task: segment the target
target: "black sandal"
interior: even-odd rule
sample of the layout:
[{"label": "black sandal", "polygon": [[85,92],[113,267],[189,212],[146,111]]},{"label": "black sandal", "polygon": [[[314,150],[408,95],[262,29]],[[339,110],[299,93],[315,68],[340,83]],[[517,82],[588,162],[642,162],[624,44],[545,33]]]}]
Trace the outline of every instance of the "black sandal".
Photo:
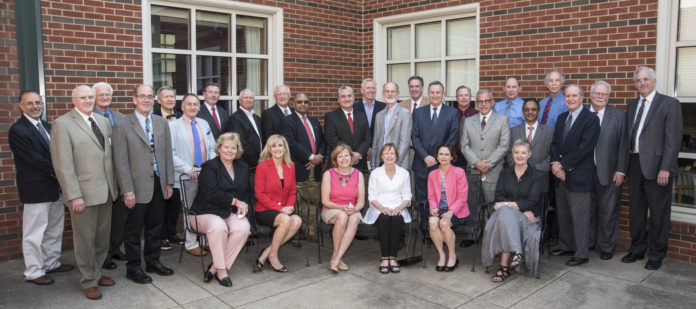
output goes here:
[{"label": "black sandal", "polygon": [[510,274],[509,272],[510,268],[511,267],[500,265],[496,273],[492,278],[493,283],[494,282],[501,282],[505,281]]},{"label": "black sandal", "polygon": [[400,265],[397,263],[395,258],[391,258],[390,261],[394,261],[395,265],[391,265],[393,264],[389,263],[389,268],[392,273],[399,273],[400,271]]},{"label": "black sandal", "polygon": [[[380,265],[379,268],[379,272],[382,274],[387,274],[391,271],[391,267],[388,262],[388,264],[385,266]],[[387,258],[381,258],[381,261],[388,261],[391,259]]]},{"label": "black sandal", "polygon": [[512,259],[510,266],[510,268],[513,268],[523,263],[524,259],[524,257],[522,253],[518,252],[516,252]]}]

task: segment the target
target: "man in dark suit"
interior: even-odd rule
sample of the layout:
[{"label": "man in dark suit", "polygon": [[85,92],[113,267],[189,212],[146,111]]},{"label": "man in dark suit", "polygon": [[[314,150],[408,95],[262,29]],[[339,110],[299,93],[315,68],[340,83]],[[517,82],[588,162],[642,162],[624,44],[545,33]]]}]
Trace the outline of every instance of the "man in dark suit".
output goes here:
[{"label": "man in dark suit", "polygon": [[19,119],[9,129],[9,144],[14,158],[16,173],[16,182],[20,199],[23,204],[22,233],[22,248],[26,269],[24,273],[25,280],[40,285],[52,284],[54,280],[46,273],[68,271],[73,269],[73,265],[61,264],[60,260],[64,220],[64,208],[60,199],[60,188],[52,165],[49,144],[50,124],[40,119],[43,109],[43,103],[39,94],[34,91],[26,91],[21,94],[18,106],[22,113]]},{"label": "man in dark suit", "polygon": [[340,143],[344,143],[350,146],[353,150],[352,157],[352,165],[356,168],[363,170],[367,170],[367,151],[371,144],[371,135],[366,115],[362,112],[356,112],[353,107],[354,103],[354,96],[353,89],[349,86],[341,86],[338,91],[338,100],[340,107],[333,111],[326,113],[324,120],[324,129],[325,139],[328,146],[327,154],[329,153]]},{"label": "man in dark suit", "polygon": [[561,114],[557,120],[551,147],[552,172],[557,179],[556,184],[557,212],[560,248],[553,251],[554,256],[575,254],[566,264],[570,266],[577,266],[589,262],[588,243],[590,202],[593,176],[595,170],[593,156],[600,130],[598,117],[582,106],[583,90],[579,85],[571,84],[566,87],[565,92],[566,107],[570,110]]},{"label": "man in dark suit", "polygon": [[234,132],[239,133],[241,141],[244,146],[242,160],[251,168],[257,167],[259,160],[261,151],[265,143],[265,139],[262,139],[263,126],[261,118],[255,114],[253,109],[254,103],[254,94],[250,89],[245,89],[240,92],[239,97],[240,108],[232,115],[224,132]]},{"label": "man in dark suit", "polygon": [[141,284],[152,282],[152,278],[141,270],[141,244],[140,237],[143,226],[145,235],[144,254],[147,272],[155,272],[163,276],[173,275],[174,271],[161,264],[159,260],[162,222],[164,217],[164,200],[172,197],[174,177],[171,136],[169,125],[162,117],[150,114],[154,99],[154,91],[150,85],[137,85],[133,91],[134,113],[114,125],[114,164],[120,189],[123,193],[125,205],[128,209],[125,233],[125,244],[127,263],[127,278]]},{"label": "man in dark suit", "polygon": [[591,205],[589,239],[589,247],[595,247],[595,230],[598,224],[597,245],[600,250],[600,258],[604,261],[612,258],[617,243],[621,188],[627,169],[628,150],[625,126],[625,112],[617,107],[607,105],[611,94],[611,86],[606,82],[601,80],[591,85],[591,100],[590,111],[597,115],[600,125],[600,133],[594,153],[596,169],[591,197]]},{"label": "man in dark suit", "polygon": [[[299,93],[292,104],[295,112],[284,119],[285,123],[285,127],[284,134],[288,142],[292,159],[296,163],[295,174],[298,194],[309,199],[314,204],[319,203],[320,185],[323,161],[326,154],[326,146],[320,124],[317,118],[309,116],[308,112],[310,105],[310,101],[304,93]],[[304,221],[308,222],[310,238],[315,238],[316,216],[316,207],[310,207],[306,209],[307,204],[299,202]]]},{"label": "man in dark suit", "polygon": [[[153,108],[153,114],[160,116],[167,120],[168,122],[172,122],[177,119],[181,117],[184,113],[178,108],[176,108],[176,89],[166,85],[161,87],[157,91],[157,102]],[[175,196],[179,196],[178,195],[175,191]]]},{"label": "man in dark suit", "polygon": [[[649,242],[650,250],[649,259],[645,266],[646,269],[654,270],[659,269],[667,252],[669,237],[672,186],[678,171],[677,159],[681,145],[683,129],[682,112],[679,101],[673,98],[655,92],[656,81],[655,71],[648,67],[638,67],[634,74],[634,83],[641,97],[627,104],[627,132],[630,156],[628,169],[630,201],[629,226],[631,237],[631,247],[628,254],[622,258],[622,262],[631,263],[643,258]],[[645,228],[648,209],[650,214],[649,235]]]},{"label": "man in dark suit", "polygon": [[[428,89],[428,97],[431,103],[425,108],[417,108],[414,115],[412,130],[412,143],[415,153],[412,164],[412,168],[414,172],[416,197],[419,202],[427,201],[427,181],[429,172],[435,169],[438,165],[437,161],[434,157],[438,147],[443,144],[456,145],[459,138],[459,123],[457,110],[442,103],[445,95],[444,86],[438,81],[434,81],[429,84]],[[428,208],[424,206],[421,210],[421,218],[428,218]],[[425,226],[428,220],[421,220],[422,224],[421,228],[423,232],[427,232]]]},{"label": "man in dark suit", "polygon": [[263,139],[266,140],[273,134],[283,134],[283,127],[284,123],[283,119],[287,116],[291,115],[293,111],[289,104],[291,93],[289,87],[285,85],[279,85],[275,87],[274,96],[276,105],[263,111],[261,116],[263,129]]},{"label": "man in dark suit", "polygon": [[[525,100],[522,110],[525,118],[525,123],[516,126],[510,129],[510,148],[517,139],[525,139],[531,143],[532,154],[527,163],[531,166],[545,179],[550,169],[550,145],[553,138],[554,128],[538,123],[538,116],[540,108],[538,100],[531,98]],[[514,165],[511,152],[508,152],[507,157],[508,166]],[[544,185],[546,191],[548,186]]]},{"label": "man in dark suit", "polygon": [[220,88],[218,84],[210,83],[205,86],[203,94],[205,103],[198,114],[197,117],[204,119],[209,125],[215,139],[216,140],[226,126],[229,119],[228,111],[219,107],[217,103],[220,96]]},{"label": "man in dark suit", "polygon": [[[119,249],[123,242],[125,221],[126,217],[126,208],[121,197],[117,197],[112,206],[111,228],[109,252],[101,267],[105,269],[113,269],[117,268],[117,264],[113,260],[126,261],[125,254]],[[95,95],[95,104],[94,113],[103,116],[110,120],[111,128],[118,121],[125,118],[125,115],[117,111],[110,110],[110,106],[112,102],[113,89],[110,84],[103,82],[98,82],[91,87]]]}]

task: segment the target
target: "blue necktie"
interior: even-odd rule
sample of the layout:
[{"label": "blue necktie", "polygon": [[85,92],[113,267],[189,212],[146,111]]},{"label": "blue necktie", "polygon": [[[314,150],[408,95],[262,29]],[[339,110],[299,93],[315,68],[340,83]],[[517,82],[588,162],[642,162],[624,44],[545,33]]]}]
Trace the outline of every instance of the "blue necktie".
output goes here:
[{"label": "blue necktie", "polygon": [[106,118],[108,118],[112,127],[114,126],[114,121],[112,116],[109,110],[108,109],[105,113]]},{"label": "blue necktie", "polygon": [[198,131],[196,127],[196,121],[192,119],[192,129],[194,148],[195,164],[198,168],[199,167],[201,166],[203,161],[202,158],[202,152],[200,146],[200,138],[198,134]]},{"label": "blue necktie", "polygon": [[431,121],[432,119],[432,128],[434,129],[438,118],[437,109],[438,108],[433,108],[433,115]]},{"label": "blue necktie", "polygon": [[508,118],[510,117],[510,111],[512,103],[513,102],[509,101],[507,103],[506,111],[505,113]]},{"label": "blue necktie", "polygon": [[150,124],[150,117],[146,118],[146,132],[153,154],[153,163],[154,171],[156,176],[159,177],[159,173],[156,159],[154,155],[155,151],[154,139],[154,135],[152,132]]}]

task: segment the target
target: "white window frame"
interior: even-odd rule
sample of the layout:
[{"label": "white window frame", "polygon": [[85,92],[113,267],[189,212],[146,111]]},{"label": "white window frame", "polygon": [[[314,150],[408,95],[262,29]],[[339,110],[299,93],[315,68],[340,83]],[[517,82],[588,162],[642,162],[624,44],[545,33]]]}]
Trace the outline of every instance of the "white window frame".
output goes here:
[{"label": "white window frame", "polygon": [[[676,48],[686,46],[695,46],[691,43],[677,42],[679,1],[667,0],[658,0],[657,33],[656,58],[656,68],[657,83],[656,87],[657,91],[671,96],[675,96]],[[672,205],[671,220],[674,221],[696,224],[696,209],[674,205]],[[696,97],[676,96],[682,104],[696,104]],[[679,158],[690,159],[696,159],[696,153],[679,152]]]},{"label": "white window frame", "polygon": [[[219,100],[228,100],[234,103],[238,98],[238,93],[243,89],[237,89],[237,80],[234,74],[237,70],[235,60],[239,57],[262,59],[268,60],[268,71],[266,95],[255,95],[256,101],[267,101],[267,108],[272,106],[271,100],[275,85],[283,84],[283,9],[270,6],[220,0],[143,0],[142,4],[143,70],[143,79],[145,84],[152,84],[153,80],[152,63],[152,53],[172,53],[172,49],[152,48],[151,25],[151,5],[158,5],[178,8],[198,10],[224,12],[233,15],[241,15],[268,18],[268,24],[267,32],[268,40],[267,55],[255,55],[251,57],[245,53],[236,53],[236,42],[232,39],[230,52],[218,52],[196,51],[195,25],[191,25],[189,36],[190,48],[186,50],[176,50],[175,54],[190,55],[190,81],[188,87],[193,90],[197,89],[197,68],[195,55],[202,56],[219,56],[231,58],[231,74],[230,95],[221,95]],[[234,32],[236,28],[236,18],[233,18],[233,22],[230,26],[230,33]],[[230,104],[232,108],[231,112],[236,111],[236,104]],[[177,94],[177,100],[183,99],[183,94]]]},{"label": "white window frame", "polygon": [[[373,19],[373,26],[373,63],[374,79],[378,85],[382,85],[387,82],[387,65],[390,61],[387,60],[388,28],[406,25],[411,25],[411,49],[415,51],[415,24],[439,21],[443,22],[443,27],[446,27],[446,21],[460,18],[473,17],[475,18],[477,42],[475,57],[475,68],[477,77],[473,85],[466,85],[474,90],[479,88],[480,70],[480,8],[479,3],[469,4],[411,13]],[[440,81],[446,86],[447,68],[446,63],[453,58],[461,58],[445,56],[438,59],[442,62],[441,67],[441,77]],[[415,75],[415,63],[426,59],[419,59],[411,58],[410,76]],[[409,98],[408,89],[400,89],[400,93],[401,99]],[[447,35],[442,36],[443,51],[446,51]],[[451,96],[447,96],[442,100],[449,101],[455,101],[457,97]],[[424,96],[427,96],[427,90],[424,90]]]}]

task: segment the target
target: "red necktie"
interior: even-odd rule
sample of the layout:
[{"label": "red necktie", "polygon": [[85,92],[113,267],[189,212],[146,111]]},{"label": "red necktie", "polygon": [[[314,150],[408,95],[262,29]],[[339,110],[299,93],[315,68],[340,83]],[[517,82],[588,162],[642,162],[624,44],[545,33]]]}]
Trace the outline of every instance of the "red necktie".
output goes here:
[{"label": "red necktie", "polygon": [[551,105],[552,103],[552,97],[550,97],[544,109],[544,111],[542,117],[541,124],[545,124],[547,123]]},{"label": "red necktie", "polygon": [[219,132],[220,130],[220,124],[216,114],[216,110],[215,106],[213,106],[211,107],[212,111],[212,116],[215,122],[216,126]]},{"label": "red necktie", "polygon": [[412,118],[414,114],[417,107],[417,102],[414,102],[414,106],[412,112]]},{"label": "red necktie", "polygon": [[347,113],[349,126],[350,126],[351,134],[352,136],[354,132],[354,123],[352,118],[351,117],[351,113],[349,113],[351,112]]},{"label": "red necktie", "polygon": [[306,115],[303,115],[303,122],[308,138],[309,139],[313,155],[314,154],[316,154],[316,143],[309,125],[306,118]]}]

